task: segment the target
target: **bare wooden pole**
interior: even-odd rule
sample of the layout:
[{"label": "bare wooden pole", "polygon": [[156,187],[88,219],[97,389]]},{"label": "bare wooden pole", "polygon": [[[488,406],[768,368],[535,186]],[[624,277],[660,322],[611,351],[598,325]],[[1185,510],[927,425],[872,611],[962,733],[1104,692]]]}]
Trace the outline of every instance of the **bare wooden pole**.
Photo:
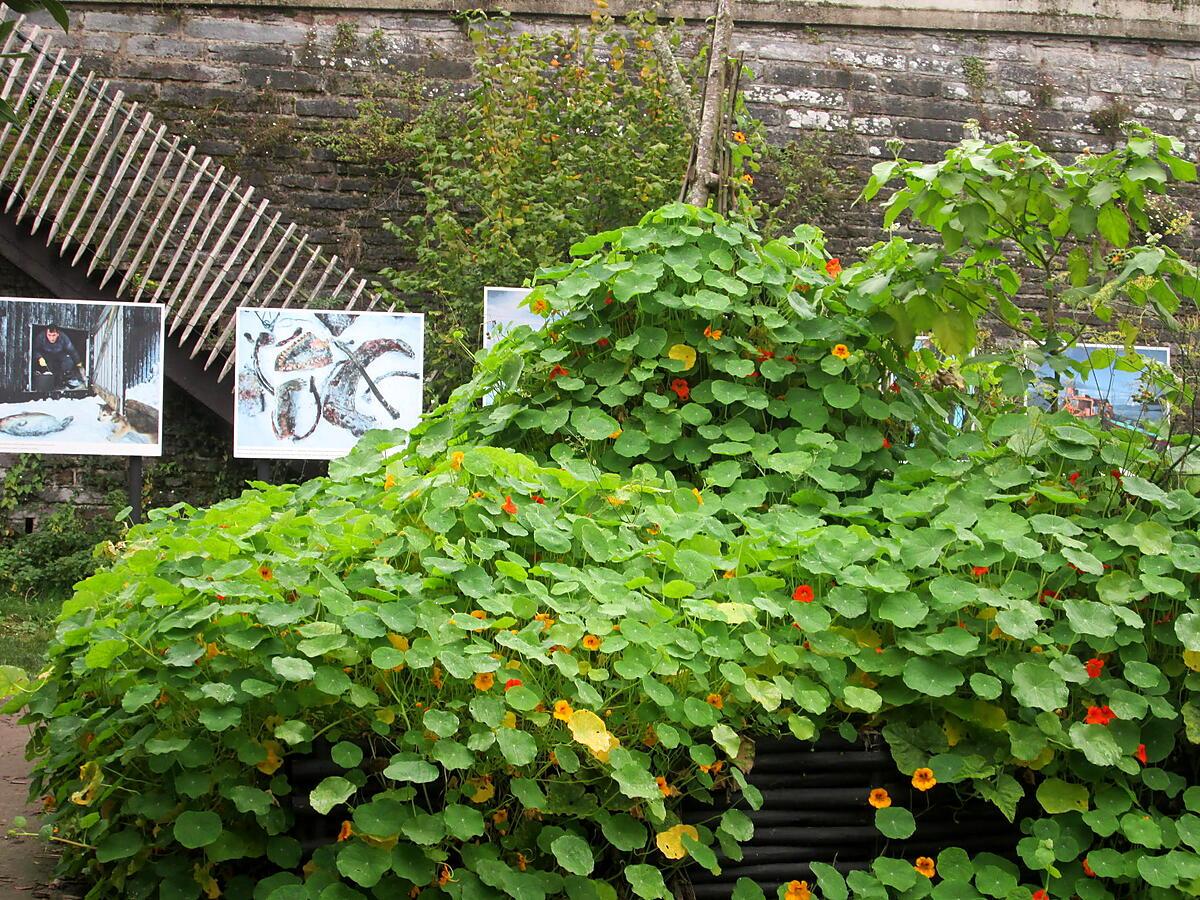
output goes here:
[{"label": "bare wooden pole", "polygon": [[697,206],[706,206],[713,190],[719,182],[720,176],[715,170],[718,140],[724,137],[718,133],[726,85],[726,63],[732,43],[733,27],[733,0],[718,0],[710,52],[709,65],[696,140],[693,166],[689,172],[685,195],[686,201]]}]

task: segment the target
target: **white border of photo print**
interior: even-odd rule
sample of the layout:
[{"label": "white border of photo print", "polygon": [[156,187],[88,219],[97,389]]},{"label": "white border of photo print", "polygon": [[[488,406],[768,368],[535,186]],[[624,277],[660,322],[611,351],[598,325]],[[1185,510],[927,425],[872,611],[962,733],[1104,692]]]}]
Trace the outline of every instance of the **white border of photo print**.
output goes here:
[{"label": "white border of photo print", "polygon": [[239,307],[235,351],[234,456],[240,458],[273,459],[336,459],[348,453],[366,431],[374,429],[411,429],[419,422],[423,403],[424,365],[424,315],[419,313]]},{"label": "white border of photo print", "polygon": [[[42,298],[0,297],[0,452],[153,457],[162,455],[165,313],[161,304]],[[52,325],[69,343],[71,353],[45,354],[46,366],[35,367],[35,334]]]}]

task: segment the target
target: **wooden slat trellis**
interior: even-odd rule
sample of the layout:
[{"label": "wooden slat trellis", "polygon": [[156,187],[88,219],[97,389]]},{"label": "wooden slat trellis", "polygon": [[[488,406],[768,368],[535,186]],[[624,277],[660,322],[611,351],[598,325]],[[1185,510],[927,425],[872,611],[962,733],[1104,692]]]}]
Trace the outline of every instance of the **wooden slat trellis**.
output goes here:
[{"label": "wooden slat trellis", "polygon": [[[22,18],[0,51],[0,94],[16,107],[22,121],[0,128],[0,181],[9,192],[6,212],[15,205],[18,224],[30,215],[30,234],[43,233],[68,264],[98,275],[101,286],[112,281],[121,299],[166,302],[172,338],[194,358],[203,353],[205,370],[221,360],[218,378],[224,378],[232,366],[233,310],[238,306],[264,306],[281,297],[285,306],[371,310],[380,304],[380,296],[333,255],[326,255],[304,231],[246,186],[151,113],[61,51],[51,54],[50,35]],[[0,4],[0,18],[11,17],[8,8]]]}]

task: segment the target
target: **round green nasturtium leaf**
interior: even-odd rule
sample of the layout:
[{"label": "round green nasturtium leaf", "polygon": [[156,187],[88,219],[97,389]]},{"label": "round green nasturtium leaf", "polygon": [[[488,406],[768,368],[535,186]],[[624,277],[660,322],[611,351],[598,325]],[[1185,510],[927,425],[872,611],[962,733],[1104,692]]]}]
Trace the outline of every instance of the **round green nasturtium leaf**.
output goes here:
[{"label": "round green nasturtium leaf", "polygon": [[107,835],[96,848],[96,859],[103,864],[135,855],[144,846],[144,840],[140,832],[133,829],[125,829]]},{"label": "round green nasturtium leaf", "polygon": [[356,786],[348,780],[340,776],[331,776],[323,779],[310,793],[309,802],[313,809],[322,815],[327,815],[336,806],[346,801],[356,790]]},{"label": "round green nasturtium leaf", "polygon": [[344,769],[351,769],[357,767],[362,761],[364,754],[363,749],[358,745],[345,741],[341,741],[333,746],[331,753],[332,760]]},{"label": "round green nasturtium leaf", "polygon": [[551,843],[551,851],[560,866],[567,871],[577,875],[584,876],[590,875],[595,866],[595,861],[588,843],[576,835],[572,834],[564,834],[554,839]]},{"label": "round green nasturtium leaf", "polygon": [[1048,778],[1039,785],[1036,794],[1037,800],[1044,810],[1052,815],[1070,811],[1087,812],[1089,804],[1089,791],[1085,785],[1067,782],[1057,778]]},{"label": "round green nasturtium leaf", "polygon": [[359,840],[342,843],[338,853],[336,863],[338,871],[359,886],[366,888],[375,887],[391,867],[391,852],[387,849],[371,845]]},{"label": "round green nasturtium leaf", "polygon": [[276,657],[271,660],[271,668],[279,675],[286,680],[296,682],[308,680],[313,677],[315,670],[311,663],[298,657]]},{"label": "round green nasturtium leaf", "polygon": [[905,663],[902,673],[902,678],[906,686],[920,693],[935,697],[949,696],[963,683],[964,677],[961,670],[935,660],[919,657],[912,657]]},{"label": "round green nasturtium leaf", "polygon": [[222,821],[218,813],[207,811],[186,811],[179,816],[174,823],[173,832],[176,840],[185,848],[196,849],[208,846],[217,840],[223,829]]},{"label": "round green nasturtium leaf", "polygon": [[823,388],[822,393],[827,403],[833,408],[845,410],[853,408],[859,401],[861,393],[857,386],[846,382],[836,381],[828,384]]},{"label": "round green nasturtium leaf", "polygon": [[443,819],[448,833],[452,836],[461,840],[469,840],[483,834],[485,830],[484,820],[481,812],[475,808],[461,804],[452,803],[447,805],[443,811]]},{"label": "round green nasturtium leaf", "polygon": [[604,836],[614,847],[624,852],[632,852],[644,848],[647,841],[647,833],[645,825],[626,813],[618,813],[607,817],[602,820],[602,832]]},{"label": "round green nasturtium leaf", "polygon": [[1062,677],[1052,670],[1048,664],[1042,661],[1032,662],[1018,663],[1013,670],[1013,696],[1022,705],[1036,709],[1050,711],[1063,707],[1068,702],[1069,692],[1066,684]]},{"label": "round green nasturtium leaf", "polygon": [[915,819],[910,810],[896,806],[892,806],[876,810],[875,817],[876,828],[886,837],[900,840],[909,838],[915,833],[916,827]]},{"label": "round green nasturtium leaf", "polygon": [[660,871],[656,866],[645,864],[626,865],[624,872],[625,876],[636,896],[645,900],[671,900],[672,894],[668,892]]}]

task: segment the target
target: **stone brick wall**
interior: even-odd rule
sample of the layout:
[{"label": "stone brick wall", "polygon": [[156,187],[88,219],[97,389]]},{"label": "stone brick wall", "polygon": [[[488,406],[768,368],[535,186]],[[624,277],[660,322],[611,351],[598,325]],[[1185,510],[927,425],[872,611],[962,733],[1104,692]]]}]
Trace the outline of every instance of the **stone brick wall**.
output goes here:
[{"label": "stone brick wall", "polygon": [[[1006,2],[1009,14],[968,15],[963,11],[999,9],[995,3],[925,2],[890,3],[843,0],[825,4],[742,3],[748,21],[738,24],[737,45],[758,75],[747,91],[752,106],[777,142],[815,131],[830,134],[843,163],[862,170],[885,154],[888,139],[903,140],[906,154],[931,160],[963,135],[964,122],[976,119],[988,133],[1015,132],[1068,154],[1107,147],[1121,119],[1131,117],[1194,142],[1200,128],[1200,87],[1195,83],[1200,47],[1194,40],[1193,13],[1161,0],[1129,0],[1129,19],[1045,14],[1077,3]],[[362,99],[393,97],[403,74],[422,70],[440,90],[464,90],[470,85],[470,44],[451,13],[423,8],[438,4],[398,3],[393,10],[359,9],[340,1],[286,9],[265,5],[199,6],[93,3],[72,4],[72,32],[64,40],[94,67],[146,102],[244,179],[254,183],[327,246],[367,272],[403,262],[397,242],[380,228],[382,218],[400,220],[415,208],[410,186],[403,177],[384,177],[340,163],[312,139],[352,118]],[[574,0],[525,4],[519,8],[556,14],[520,13],[517,21],[529,28],[566,27],[579,18],[562,14],[583,6]],[[874,210],[856,208],[830,217],[844,242],[872,240],[878,219]],[[682,53],[692,54],[705,38],[704,22],[691,21]],[[1135,40],[1114,36],[1126,32],[1153,35]],[[912,27],[945,21],[954,28]]]},{"label": "stone brick wall", "polygon": [[[1030,0],[840,0],[819,4],[744,0],[735,40],[757,75],[748,88],[749,103],[777,143],[815,132],[828,135],[839,167],[855,168],[854,182],[899,139],[910,157],[936,159],[974,119],[990,135],[1012,131],[1066,154],[1108,147],[1122,118],[1132,117],[1186,140],[1193,157],[1200,132],[1200,15],[1192,5],[1152,0],[1034,2]],[[399,246],[379,225],[382,218],[401,220],[417,208],[411,186],[401,177],[386,177],[339,162],[313,138],[345,125],[365,98],[375,97],[398,107],[397,88],[405,73],[424,72],[439,91],[464,91],[470,86],[470,47],[461,25],[437,1],[387,4],[389,0],[306,0],[285,9],[265,3],[203,6],[87,1],[71,4],[72,32],[59,40],[210,153],[280,206],[319,242],[368,273],[404,262]],[[155,502],[212,497],[202,489],[215,481],[231,491],[250,471],[227,460],[228,433],[178,395],[168,403],[167,458],[150,469]],[[34,518],[62,500],[100,504],[106,491],[123,484],[123,461],[48,459],[50,481]],[[878,236],[879,213],[871,207],[841,207],[824,223],[844,256]],[[568,28],[592,7],[583,0],[514,0],[520,28]],[[0,266],[0,293],[37,294],[40,290]],[[693,54],[706,38],[703,20],[689,19],[682,53]],[[667,3],[667,11],[703,16],[708,3]]]}]

